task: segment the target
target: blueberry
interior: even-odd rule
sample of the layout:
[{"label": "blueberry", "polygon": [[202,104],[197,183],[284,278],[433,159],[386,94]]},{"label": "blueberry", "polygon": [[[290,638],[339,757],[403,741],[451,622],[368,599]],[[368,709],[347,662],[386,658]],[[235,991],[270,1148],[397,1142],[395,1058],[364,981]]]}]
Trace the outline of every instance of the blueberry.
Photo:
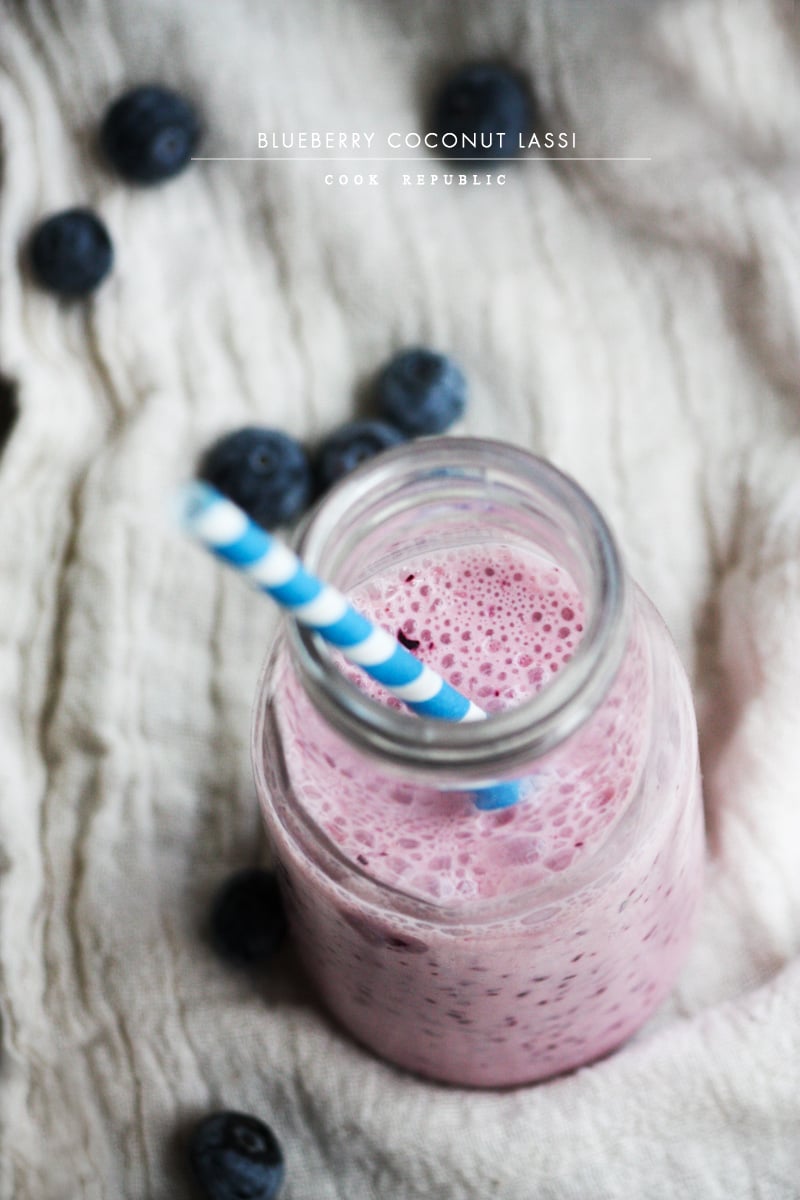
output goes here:
[{"label": "blueberry", "polygon": [[280,1145],[271,1128],[253,1116],[230,1111],[223,1111],[204,1118],[194,1129],[189,1148],[190,1161],[196,1177],[209,1200],[273,1200],[280,1190],[285,1173],[284,1156]]},{"label": "blueberry", "polygon": [[110,271],[113,261],[113,246],[107,229],[98,216],[89,209],[73,208],[56,214],[42,221],[34,230],[30,245],[30,264],[37,281],[51,292],[66,296],[82,296],[94,290]]},{"label": "blueberry", "polygon": [[458,366],[447,356],[422,348],[412,348],[404,351],[392,358],[379,374],[376,384],[376,403],[380,415],[410,436],[441,433],[462,416],[465,408],[467,388],[466,380]]},{"label": "blueberry", "polygon": [[318,450],[316,468],[319,487],[324,490],[361,464],[385,450],[398,445],[407,439],[398,428],[382,421],[372,420],[358,420],[341,426],[325,439]]},{"label": "blueberry", "polygon": [[263,964],[273,956],[286,933],[286,919],[276,878],[273,872],[258,868],[248,868],[235,873],[222,885],[213,902],[210,923],[212,940],[217,951],[224,957],[237,964],[246,966]]},{"label": "blueberry", "polygon": [[105,154],[121,176],[128,181],[139,184],[153,184],[169,179],[183,170],[190,160],[200,137],[200,124],[196,111],[188,100],[175,92],[159,86],[141,86],[125,93],[108,108],[102,123],[100,137]]},{"label": "blueberry", "polygon": [[[433,125],[440,138],[447,132],[457,135],[458,144],[452,148],[442,147],[442,153],[454,158],[494,158],[511,157],[520,152],[520,139],[525,140],[533,124],[534,104],[530,90],[524,78],[510,68],[498,64],[476,63],[462,67],[446,80],[435,99],[433,114]],[[476,147],[462,145],[462,135],[478,135]],[[481,135],[495,134],[492,138],[486,137],[487,146],[481,145]],[[502,145],[497,135],[503,133]]]},{"label": "blueberry", "polygon": [[268,529],[293,520],[309,505],[313,490],[313,475],[307,454],[298,442],[282,432],[258,427],[245,427],[222,437],[204,455],[199,468],[199,475],[237,503],[257,522]]}]

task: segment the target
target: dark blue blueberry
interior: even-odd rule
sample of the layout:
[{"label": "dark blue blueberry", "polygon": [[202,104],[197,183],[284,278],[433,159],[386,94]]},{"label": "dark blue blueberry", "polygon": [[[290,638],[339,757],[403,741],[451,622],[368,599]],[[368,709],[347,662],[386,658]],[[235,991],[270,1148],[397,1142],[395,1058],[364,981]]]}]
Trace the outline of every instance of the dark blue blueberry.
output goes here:
[{"label": "dark blue blueberry", "polygon": [[446,356],[424,348],[412,348],[399,353],[383,368],[376,381],[376,405],[381,416],[410,436],[441,433],[462,416],[465,408],[467,392],[467,381],[456,363]]},{"label": "dark blue blueberry", "polygon": [[284,1157],[280,1145],[271,1129],[257,1118],[236,1112],[223,1111],[205,1118],[194,1128],[189,1149],[190,1159],[196,1178],[209,1200],[271,1200],[278,1195],[285,1173]]},{"label": "dark blue blueberry", "polygon": [[211,933],[214,946],[222,956],[239,965],[248,966],[262,965],[272,958],[286,934],[286,919],[276,877],[272,872],[259,868],[247,868],[236,873],[225,882],[215,897],[211,913]]},{"label": "dark blue blueberry", "polygon": [[171,178],[184,169],[192,157],[200,136],[200,124],[196,111],[188,100],[175,92],[159,86],[142,86],[127,92],[114,102],[107,111],[101,127],[101,144],[110,162],[124,179],[139,184],[154,184]]},{"label": "dark blue blueberry", "polygon": [[35,277],[42,286],[55,293],[66,296],[82,296],[94,290],[110,271],[113,263],[113,246],[106,227],[96,214],[86,208],[73,208],[56,214],[42,221],[34,230],[30,245],[30,264]]},{"label": "dark blue blueberry", "polygon": [[237,503],[258,523],[268,529],[292,521],[309,505],[313,490],[313,475],[307,454],[298,442],[282,432],[258,427],[245,427],[223,437],[206,452],[200,464],[199,475]]},{"label": "dark blue blueberry", "polygon": [[[526,141],[534,120],[534,104],[530,89],[525,79],[512,69],[498,64],[476,63],[462,67],[446,80],[436,97],[433,112],[433,125],[440,138],[447,133],[455,134],[459,144],[453,147],[442,147],[442,153],[454,158],[495,158],[512,157],[520,152],[520,137]],[[476,147],[462,145],[462,135],[477,135]],[[504,135],[501,143],[496,134]]]},{"label": "dark blue blueberry", "polygon": [[358,420],[342,426],[333,432],[321,445],[318,451],[316,465],[318,483],[320,490],[324,490],[349,473],[362,463],[372,458],[381,452],[404,442],[407,438],[398,428],[382,421],[370,420]]}]

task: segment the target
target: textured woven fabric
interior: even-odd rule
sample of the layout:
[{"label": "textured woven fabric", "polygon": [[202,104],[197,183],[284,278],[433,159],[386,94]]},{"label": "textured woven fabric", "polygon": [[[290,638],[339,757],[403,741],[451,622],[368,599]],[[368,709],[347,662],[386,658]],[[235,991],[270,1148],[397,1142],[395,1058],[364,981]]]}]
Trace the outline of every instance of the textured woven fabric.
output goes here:
[{"label": "textured woven fabric", "polygon": [[[0,626],[2,731],[0,833],[0,1197],[18,1200],[190,1197],[179,1134],[197,1116],[224,1104],[264,1115],[287,1148],[286,1200],[673,1200],[792,1200],[800,1189],[800,963],[800,736],[800,233],[800,11],[795,0],[451,0],[169,0],[7,0],[0,11],[0,337],[1,407],[20,411],[0,459]],[[352,1044],[316,1006],[287,951],[260,987],[220,965],[200,935],[210,895],[229,870],[265,856],[247,751],[250,696],[275,623],[270,607],[177,538],[163,518],[164,499],[218,432],[256,420],[313,440],[350,414],[364,380],[394,347],[419,340],[454,353],[473,387],[464,432],[506,439],[548,456],[579,479],[611,519],[632,572],[663,612],[696,687],[711,845],[703,925],[678,989],[659,1016],[621,1053],[563,1080],[493,1095],[435,1086],[393,1070]],[[98,114],[125,85],[163,80],[194,97],[205,112],[205,155],[255,156],[258,130],[416,130],[431,84],[453,63],[499,54],[530,71],[552,128],[574,130],[581,157],[651,157],[651,162],[538,162],[508,173],[506,187],[403,186],[399,167],[382,164],[378,188],[327,187],[320,163],[205,162],[161,189],[131,189],[113,177],[94,152]],[[19,252],[34,220],[76,202],[98,207],[118,249],[114,276],[86,303],[61,304],[30,285]]]}]

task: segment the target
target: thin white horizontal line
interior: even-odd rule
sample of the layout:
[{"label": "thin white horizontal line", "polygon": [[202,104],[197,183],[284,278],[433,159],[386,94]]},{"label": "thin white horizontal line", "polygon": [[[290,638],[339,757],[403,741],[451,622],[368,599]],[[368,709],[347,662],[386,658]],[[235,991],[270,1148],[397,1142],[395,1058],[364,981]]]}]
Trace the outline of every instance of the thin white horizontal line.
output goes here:
[{"label": "thin white horizontal line", "polygon": [[286,156],[195,156],[190,161],[207,162],[276,161],[283,162],[356,163],[399,162],[425,162],[431,167],[443,168],[451,163],[454,168],[460,163],[469,162],[480,162],[487,166],[499,162],[543,161],[638,162],[652,162],[652,157],[626,156],[515,156],[496,158],[464,157],[454,158],[446,163],[442,161],[425,157],[399,157],[395,156],[381,157],[299,157],[284,155]]}]

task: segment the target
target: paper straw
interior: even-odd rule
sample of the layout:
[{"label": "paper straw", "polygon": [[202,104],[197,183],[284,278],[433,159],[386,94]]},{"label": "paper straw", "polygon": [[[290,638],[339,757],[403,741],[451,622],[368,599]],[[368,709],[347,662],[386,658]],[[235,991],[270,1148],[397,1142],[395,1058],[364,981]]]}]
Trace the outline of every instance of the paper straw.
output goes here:
[{"label": "paper straw", "polygon": [[[487,714],[401,645],[393,636],[355,610],[343,594],[308,572],[295,554],[286,545],[254,522],[243,510],[208,483],[197,481],[188,484],[178,496],[178,513],[181,526],[218,557],[242,573],[255,588],[268,594],[300,623],[316,633],[418,715],[459,723],[483,720]],[[494,784],[475,791],[475,804],[480,809],[504,808],[516,802],[520,794],[516,782]]]}]

